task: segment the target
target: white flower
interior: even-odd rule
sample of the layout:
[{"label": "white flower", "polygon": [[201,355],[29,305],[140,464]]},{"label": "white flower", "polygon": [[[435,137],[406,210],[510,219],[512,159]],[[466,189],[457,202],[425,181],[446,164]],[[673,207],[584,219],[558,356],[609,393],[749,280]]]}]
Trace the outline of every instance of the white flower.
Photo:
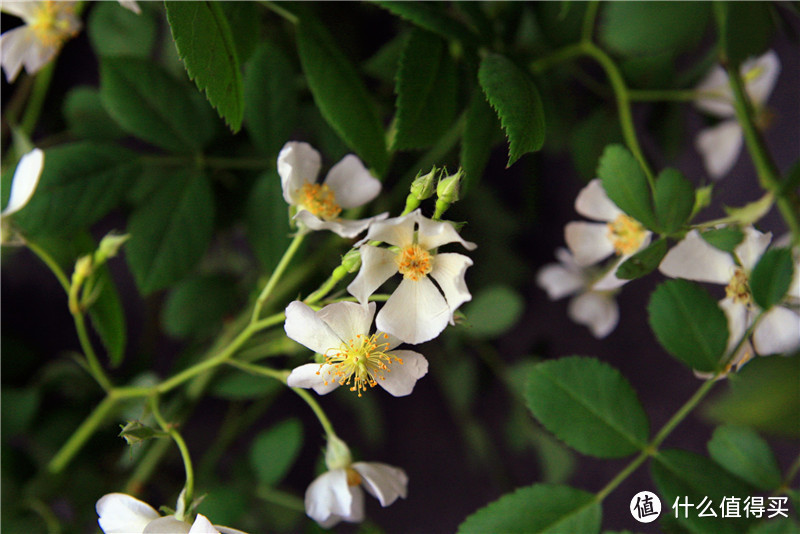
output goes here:
[{"label": "white flower", "polygon": [[422,354],[407,350],[392,350],[402,342],[395,337],[382,332],[369,334],[376,306],[373,301],[366,306],[351,302],[343,302],[331,304],[316,312],[303,302],[295,301],[287,305],[285,328],[287,336],[325,357],[325,364],[313,363],[302,365],[293,370],[287,380],[289,387],[313,388],[318,394],[326,394],[341,385],[347,385],[360,396],[369,387],[379,385],[394,396],[405,396],[411,393],[417,381],[427,373],[428,363]]},{"label": "white flower", "polygon": [[[408,343],[417,344],[432,339],[442,332],[448,323],[454,324],[453,313],[459,306],[472,298],[465,284],[465,271],[473,263],[468,257],[455,253],[436,253],[435,249],[449,243],[458,242],[469,250],[474,250],[476,245],[461,238],[451,223],[431,220],[422,216],[418,209],[407,215],[372,224],[360,247],[362,264],[359,273],[346,289],[363,304],[375,290],[396,273],[403,274],[403,280],[377,315],[376,324],[378,329],[393,335]],[[374,240],[384,242],[396,248],[383,248],[362,244]],[[436,280],[438,287],[429,278]]]},{"label": "white flower", "polygon": [[284,200],[298,210],[294,218],[304,227],[311,230],[330,230],[345,238],[352,238],[366,229],[373,221],[385,219],[388,214],[360,220],[346,220],[339,217],[342,210],[361,206],[373,200],[381,191],[381,183],[369,173],[359,158],[354,155],[348,155],[331,168],[322,184],[315,183],[321,167],[320,154],[308,144],[303,142],[287,142],[278,155],[277,169],[281,179]]},{"label": "white flower", "polygon": [[[593,265],[616,253],[619,264],[649,244],[651,233],[640,223],[620,210],[607,196],[600,179],[594,179],[581,190],[575,200],[575,208],[578,213],[597,222],[574,221],[565,225],[565,240],[577,264],[581,266]],[[612,267],[610,275],[593,287],[597,290],[613,289],[625,283],[614,275],[616,268]]]},{"label": "white flower", "polygon": [[[714,97],[698,99],[695,104],[699,109],[718,118],[725,119],[715,126],[701,130],[695,141],[695,145],[702,157],[707,171],[712,178],[718,179],[728,173],[738,158],[743,142],[743,132],[735,117],[734,100],[727,73],[720,65],[716,65],[696,88],[698,92],[712,93]],[[781,67],[778,57],[772,50],[760,57],[746,61],[741,66],[740,71],[745,82],[745,89],[758,112],[765,105],[776,83]]]},{"label": "white flower", "polygon": [[105,534],[149,534],[153,533],[176,534],[244,534],[243,532],[232,528],[213,525],[203,514],[198,514],[192,524],[182,521],[171,515],[162,517],[157,511],[148,504],[127,494],[119,493],[110,493],[99,499],[96,504],[96,511],[98,515],[98,523]]},{"label": "white flower", "polygon": [[[614,298],[615,290],[596,290],[593,286],[598,282],[597,278],[591,270],[577,264],[571,254],[565,248],[560,248],[555,251],[559,263],[548,264],[542,267],[537,274],[536,280],[538,285],[547,292],[550,300],[557,300],[570,295],[575,295],[569,302],[567,313],[574,322],[587,326],[596,338],[601,339],[610,334],[618,324],[619,318],[619,310]],[[599,280],[605,280],[609,275]]]},{"label": "white flower", "polygon": [[13,83],[23,66],[29,75],[36,73],[56,55],[65,41],[77,34],[81,27],[81,23],[74,13],[75,1],[14,1],[4,0],[0,5],[1,10],[23,19],[23,25],[3,33],[0,37],[0,60],[8,82]]},{"label": "white flower", "polygon": [[[720,306],[727,316],[729,330],[728,351],[732,350],[761,311],[753,301],[749,286],[750,273],[766,249],[771,239],[771,233],[764,234],[749,226],[743,230],[746,238],[734,249],[734,256],[714,247],[704,240],[697,230],[690,231],[685,238],[668,252],[659,266],[660,271],[668,276],[726,285],[726,297],[720,301]],[[755,327],[752,338],[755,352],[761,355],[790,352],[800,347],[800,314],[792,308],[776,305],[766,312]],[[733,360],[739,368],[749,357],[746,353],[749,345],[745,345]],[[796,275],[800,265],[795,265],[794,270]]]},{"label": "white flower", "polygon": [[43,170],[44,162],[44,152],[36,147],[21,158],[15,170],[12,181],[8,204],[0,214],[0,223],[2,227],[0,231],[0,241],[4,244],[8,243],[11,232],[6,226],[6,217],[22,209],[31,199],[36,189]]}]

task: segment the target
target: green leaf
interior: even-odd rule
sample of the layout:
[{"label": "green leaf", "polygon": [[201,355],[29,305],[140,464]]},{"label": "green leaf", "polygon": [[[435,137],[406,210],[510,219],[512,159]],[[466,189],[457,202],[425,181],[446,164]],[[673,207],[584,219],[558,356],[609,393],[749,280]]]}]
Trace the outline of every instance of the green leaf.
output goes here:
[{"label": "green leaf", "polygon": [[105,107],[118,124],[127,132],[164,149],[179,152],[198,151],[206,145],[213,135],[213,125],[200,96],[188,86],[176,80],[155,64],[147,60],[128,57],[106,57],[101,60],[101,82],[100,93]]},{"label": "green leaf", "polygon": [[276,394],[282,390],[281,384],[275,380],[261,376],[254,375],[243,373],[237,370],[224,374],[219,378],[215,380],[209,391],[215,396],[229,400],[248,400],[264,398]]},{"label": "green leaf", "polygon": [[480,90],[475,90],[466,112],[466,120],[461,139],[460,160],[464,173],[460,194],[463,199],[471,188],[481,180],[485,168],[490,156],[492,147],[501,133],[496,116]]},{"label": "green leaf", "polygon": [[144,203],[137,207],[130,219],[127,233],[132,234],[126,249],[126,256],[138,287],[145,294],[164,288],[179,280],[190,271],[202,256],[211,240],[214,222],[214,209],[213,194],[207,177],[202,173],[188,169],[180,169],[167,181]]},{"label": "green leaf", "polygon": [[752,270],[749,282],[753,298],[762,309],[767,310],[782,301],[787,294],[793,278],[794,265],[791,250],[787,248],[779,248],[766,251]]},{"label": "green leaf", "polygon": [[497,284],[482,289],[478,292],[465,310],[469,325],[468,334],[474,337],[490,339],[498,337],[510,330],[519,320],[524,310],[525,304],[519,293],[510,287],[502,284]]},{"label": "green leaf", "polygon": [[544,112],[539,92],[530,77],[510,60],[500,54],[488,54],[481,62],[478,74],[479,82],[489,102],[496,111],[509,140],[509,158],[507,166],[510,166],[526,153],[541,149],[545,136]]},{"label": "green leaf", "polygon": [[289,220],[288,207],[282,195],[280,179],[276,171],[269,171],[260,176],[249,195],[246,209],[247,237],[257,257],[265,268],[271,271],[276,267],[290,241],[289,237],[291,230]]},{"label": "green leaf", "polygon": [[41,400],[40,392],[36,389],[32,388],[16,388],[3,386],[0,401],[0,406],[2,406],[2,413],[0,419],[2,422],[2,432],[4,436],[4,443],[11,437],[25,432],[33,422],[39,407]]},{"label": "green leaf", "polygon": [[734,220],[741,225],[755,224],[771,210],[774,204],[774,195],[769,191],[759,199],[740,207],[735,207],[723,206],[728,218]]},{"label": "green leaf", "polygon": [[122,363],[127,339],[126,318],[118,292],[107,266],[104,265],[98,272],[95,287],[99,288],[100,292],[97,298],[89,308],[88,312],[92,325],[97,332],[109,356],[112,366],[116,367]]},{"label": "green leaf", "polygon": [[630,216],[649,228],[654,228],[655,218],[651,201],[650,189],[645,175],[639,163],[626,147],[617,144],[607,146],[598,164],[597,175],[601,178],[604,190],[613,203]]},{"label": "green leaf", "polygon": [[233,40],[236,48],[240,65],[244,65],[250,58],[259,44],[260,40],[260,28],[261,20],[259,11],[261,7],[255,2],[218,2],[225,16],[232,31]]},{"label": "green leaf", "polygon": [[393,141],[393,150],[401,150],[427,147],[433,144],[450,128],[456,113],[457,89],[456,66],[451,57],[447,42],[433,34],[416,28],[410,34],[400,61],[396,83],[397,101],[396,132]]},{"label": "green leaf", "polygon": [[652,294],[648,305],[649,323],[659,342],[669,353],[693,369],[703,372],[712,372],[720,369],[720,361],[726,350],[728,335],[727,319],[715,300],[704,290],[694,283],[679,279],[663,282]]},{"label": "green leaf", "polygon": [[134,56],[144,58],[149,58],[155,42],[157,31],[157,23],[150,10],[144,10],[141,14],[137,14],[127,9],[119,9],[119,4],[100,2],[94,5],[88,19],[87,32],[93,49],[98,56]]},{"label": "green leaf", "polygon": [[666,52],[677,52],[690,49],[697,44],[704,34],[709,20],[710,4],[698,2],[637,2],[617,1],[603,4],[601,8],[601,19],[599,27],[599,39],[608,48],[621,54],[630,55],[645,55]]},{"label": "green leaf", "polygon": [[395,81],[401,54],[406,46],[408,35],[408,31],[402,31],[385,44],[367,60],[362,64],[364,72],[370,76],[379,80],[389,86],[393,85]]},{"label": "green leaf", "polygon": [[703,232],[700,235],[704,240],[714,247],[725,252],[733,252],[738,245],[744,240],[744,234],[739,228],[733,227],[724,227]]},{"label": "green leaf", "polygon": [[374,103],[353,64],[339,49],[325,28],[309,19],[303,19],[296,26],[297,42],[301,63],[314,99],[322,115],[345,142],[381,176],[386,172],[388,161],[384,131]]},{"label": "green leaf", "polygon": [[623,139],[617,116],[606,109],[600,108],[593,113],[587,118],[573,127],[569,141],[570,152],[574,166],[583,178],[590,180],[596,176],[597,164],[606,146],[612,143],[621,143]]},{"label": "green leaf", "polygon": [[571,447],[584,454],[605,458],[616,458],[635,453],[645,447],[649,432],[649,422],[635,392],[626,379],[614,368],[596,359],[574,356],[541,363],[535,366],[529,376],[525,394],[528,407],[539,421],[551,432]]},{"label": "green leaf", "polygon": [[732,65],[737,66],[748,58],[761,55],[768,49],[772,36],[773,28],[771,8],[768,3],[754,2],[728,2],[719,6],[725,10],[724,24],[720,32],[720,43]]},{"label": "green leaf", "polygon": [[465,45],[470,45],[477,40],[477,35],[463,24],[449,16],[440,6],[434,3],[382,1],[373,2],[394,14],[407,20],[419,27],[439,35],[448,40],[459,40]]},{"label": "green leaf", "polygon": [[717,463],[730,473],[746,481],[762,491],[768,492],[777,489],[781,482],[782,476],[775,457],[767,442],[749,427],[727,425],[716,428],[712,437],[708,444],[709,453],[713,459]]},{"label": "green leaf", "polygon": [[132,152],[112,145],[87,142],[77,142],[45,150],[45,165],[36,192],[26,206],[14,215],[15,223],[30,235],[50,234],[59,235],[74,233],[89,226],[105,215],[118,204],[125,190],[139,172],[138,156]]},{"label": "green leaf", "polygon": [[644,249],[638,252],[629,258],[617,268],[616,275],[619,278],[629,280],[636,279],[644,276],[656,269],[667,252],[667,240],[662,238],[654,242]]},{"label": "green leaf", "polygon": [[[200,339],[209,337],[214,335],[226,314],[231,312],[236,300],[235,282],[232,278],[221,275],[207,275],[186,279],[177,284],[170,293],[162,310],[162,322],[164,329],[169,335],[180,339],[192,337]],[[203,303],[201,307],[196,304]]]},{"label": "green leaf", "polygon": [[654,198],[655,215],[662,233],[670,234],[681,229],[691,215],[694,206],[695,190],[691,183],[676,169],[669,168],[662,170],[656,180]]},{"label": "green leaf", "polygon": [[204,91],[209,102],[234,133],[238,132],[242,123],[244,107],[244,97],[239,55],[231,26],[219,2],[199,2],[165,1],[167,18],[178,52],[185,66],[190,79],[194,80],[199,90]]},{"label": "green leaf", "polygon": [[115,123],[103,106],[101,96],[96,89],[88,87],[77,87],[69,92],[66,97],[63,108],[63,113],[69,130],[75,137],[100,141],[108,141],[118,139],[125,136],[125,132]]},{"label": "green leaf", "polygon": [[491,532],[509,534],[552,534],[570,532],[589,534],[600,531],[602,511],[600,503],[595,501],[594,495],[568,486],[541,484],[521,488],[500,498],[470,515],[459,527],[458,534],[482,534]]},{"label": "green leaf", "polygon": [[244,112],[244,125],[253,142],[264,154],[276,158],[281,148],[290,138],[297,125],[297,93],[293,85],[286,81],[296,78],[296,72],[291,62],[281,50],[269,42],[264,42],[257,49],[245,67],[244,86],[245,107]]},{"label": "green leaf", "polygon": [[303,432],[302,425],[299,420],[293,418],[280,422],[268,430],[260,433],[255,439],[250,452],[250,462],[260,483],[270,486],[278,484],[286,475],[296,460],[303,442]]}]

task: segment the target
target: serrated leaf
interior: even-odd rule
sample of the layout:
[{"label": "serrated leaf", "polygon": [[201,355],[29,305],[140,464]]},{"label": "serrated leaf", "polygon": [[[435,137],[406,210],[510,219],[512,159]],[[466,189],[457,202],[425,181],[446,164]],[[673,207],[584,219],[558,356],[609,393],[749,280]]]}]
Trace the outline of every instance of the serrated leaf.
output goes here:
[{"label": "serrated leaf", "polygon": [[112,366],[117,367],[122,363],[127,339],[126,318],[116,286],[105,264],[98,272],[95,286],[100,292],[97,298],[91,305],[88,310],[89,315],[92,325],[97,332],[108,354]]},{"label": "serrated leaf", "polygon": [[708,443],[708,451],[715,462],[732,474],[746,481],[761,490],[767,492],[777,489],[781,482],[781,473],[774,455],[766,441],[750,428],[742,426],[727,425],[716,428],[711,439]]},{"label": "serrated leaf", "polygon": [[410,2],[376,1],[375,3],[394,14],[407,20],[419,27],[437,34],[449,40],[453,39],[461,41],[464,45],[469,45],[475,42],[477,35],[461,23],[448,15],[439,5],[420,2]]},{"label": "serrated leaf", "polygon": [[114,119],[125,131],[161,148],[178,152],[198,151],[204,147],[213,135],[213,126],[201,97],[188,86],[176,80],[155,64],[147,60],[129,57],[106,57],[101,59],[101,83],[100,92],[105,108]]},{"label": "serrated leaf", "polygon": [[283,479],[296,460],[303,442],[303,427],[298,419],[288,419],[277,424],[268,430],[259,434],[254,441],[250,453],[250,462],[260,483],[273,487]]},{"label": "serrated leaf", "polygon": [[127,9],[119,9],[120,6],[114,3],[98,2],[94,6],[88,18],[87,31],[93,49],[98,56],[135,56],[143,58],[149,58],[156,38],[157,28],[156,22],[150,11],[146,10],[139,15]]},{"label": "serrated leaf", "polygon": [[126,248],[126,257],[137,284],[141,291],[146,294],[166,287],[180,279],[191,270],[204,253],[212,237],[214,221],[214,203],[210,184],[206,175],[191,169],[180,169],[145,202],[136,208],[130,219],[127,231],[131,236]]},{"label": "serrated leaf", "polygon": [[275,268],[289,243],[290,227],[288,209],[281,190],[280,178],[276,171],[268,171],[259,177],[250,193],[246,207],[247,237],[257,257],[265,268],[270,271]]},{"label": "serrated leaf", "polygon": [[749,281],[751,292],[754,300],[762,309],[767,310],[782,301],[787,294],[792,281],[795,266],[793,260],[791,250],[787,248],[779,248],[766,251],[752,270]]},{"label": "serrated leaf", "polygon": [[695,198],[695,190],[691,183],[676,169],[669,168],[663,170],[657,177],[653,196],[656,219],[662,233],[670,234],[679,230],[687,221],[693,210]]},{"label": "serrated leaf", "polygon": [[248,61],[258,45],[260,40],[260,28],[261,20],[259,11],[260,7],[257,2],[243,2],[221,2],[219,3],[231,29],[234,42],[238,54],[239,64],[243,65]]},{"label": "serrated leaf", "polygon": [[500,126],[496,116],[484,96],[481,90],[477,89],[474,92],[466,112],[466,118],[461,140],[460,159],[461,165],[464,171],[464,180],[462,181],[460,194],[462,199],[466,196],[471,188],[475,186],[481,179],[496,139],[501,135]]},{"label": "serrated leaf", "polygon": [[179,56],[182,60],[189,76],[204,93],[209,102],[234,133],[238,132],[242,123],[244,107],[244,96],[239,55],[231,26],[220,4],[216,2],[199,2],[165,1],[167,17]]},{"label": "serrated leaf", "polygon": [[546,428],[569,446],[584,454],[605,458],[618,458],[637,452],[645,446],[649,433],[649,422],[635,392],[626,379],[614,368],[596,359],[574,356],[537,364],[529,375],[525,393],[527,404],[534,415]]},{"label": "serrated leaf", "polygon": [[510,166],[526,153],[541,149],[545,136],[544,111],[539,93],[531,78],[510,60],[499,54],[488,54],[481,62],[478,74],[479,82],[489,102],[497,113],[509,141],[509,158],[507,166]]},{"label": "serrated leaf", "polygon": [[498,284],[481,289],[469,304],[465,311],[470,326],[468,332],[473,337],[490,339],[498,337],[513,327],[519,319],[525,307],[524,301],[517,291],[505,285]]},{"label": "serrated leaf", "polygon": [[126,134],[114,121],[103,106],[99,92],[95,88],[85,87],[77,87],[69,92],[66,97],[63,108],[63,113],[69,130],[76,137],[101,141],[111,141],[122,137]]},{"label": "serrated leaf", "polygon": [[296,25],[297,43],[302,66],[316,104],[325,119],[349,146],[374,169],[379,176],[383,175],[388,164],[385,136],[381,122],[374,103],[355,68],[348,58],[344,55],[324,28],[309,19],[303,19]]},{"label": "serrated leaf", "polygon": [[722,227],[724,228],[713,229],[700,234],[704,240],[714,247],[725,252],[733,252],[737,246],[741,243],[744,238],[744,233],[739,229],[735,227]]},{"label": "serrated leaf", "polygon": [[712,372],[720,369],[720,360],[724,354],[727,346],[728,332],[727,319],[715,300],[704,290],[694,283],[679,279],[663,282],[652,294],[648,305],[649,323],[659,342],[669,353],[693,369],[703,372]]},{"label": "serrated leaf", "polygon": [[500,498],[470,515],[459,527],[458,534],[482,534],[492,532],[508,534],[553,534],[567,532],[579,532],[583,534],[591,534],[600,531],[602,511],[600,503],[595,500],[594,495],[568,486],[539,484],[533,486],[521,488]]},{"label": "serrated leaf", "polygon": [[646,248],[638,252],[629,258],[618,267],[616,272],[616,276],[621,279],[631,280],[645,276],[656,269],[667,252],[667,240],[662,238],[652,243]]},{"label": "serrated leaf", "polygon": [[[208,275],[190,278],[182,281],[176,285],[169,295],[162,310],[162,322],[164,329],[169,335],[179,339],[191,337],[201,339],[214,335],[226,314],[231,312],[236,299],[235,288],[235,281],[229,277],[221,275]],[[203,306],[197,306],[201,302]]]},{"label": "serrated leaf", "polygon": [[597,174],[601,180],[605,191],[614,204],[627,214],[649,228],[653,229],[655,220],[647,178],[639,163],[625,146],[615,144],[607,146],[602,155],[598,165]]}]

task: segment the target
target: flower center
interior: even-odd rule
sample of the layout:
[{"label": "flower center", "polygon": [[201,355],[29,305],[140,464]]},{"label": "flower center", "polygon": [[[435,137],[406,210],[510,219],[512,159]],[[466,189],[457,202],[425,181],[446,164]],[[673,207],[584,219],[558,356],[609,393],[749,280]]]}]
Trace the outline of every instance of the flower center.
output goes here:
[{"label": "flower center", "polygon": [[[331,366],[323,373],[328,375],[324,380],[324,385],[328,385],[329,381],[337,381],[341,385],[351,385],[350,390],[358,392],[359,398],[368,387],[374,387],[378,380],[385,380],[385,374],[391,371],[388,366],[393,361],[403,365],[403,360],[392,354],[387,353],[389,342],[379,341],[379,338],[388,339],[388,335],[383,333],[376,333],[371,336],[359,335],[343,344],[338,349],[332,348],[327,350],[325,354],[325,363]],[[322,373],[322,364],[316,374]]]},{"label": "flower center", "polygon": [[359,473],[350,467],[346,468],[347,482],[348,486],[357,486],[362,483],[362,479]]},{"label": "flower center", "polygon": [[323,219],[328,220],[337,217],[342,210],[336,201],[335,195],[328,185],[322,184],[317,184],[307,183],[302,186],[301,192],[302,198],[302,206],[313,214]]},{"label": "flower center", "polygon": [[743,269],[737,266],[729,283],[726,287],[726,297],[733,299],[734,302],[742,304],[749,304],[751,301],[751,295],[747,276]]},{"label": "flower center", "polygon": [[624,214],[619,214],[615,220],[608,223],[608,236],[613,245],[617,255],[622,255],[631,254],[640,248],[646,236],[646,231],[642,225],[634,219]]},{"label": "flower center", "polygon": [[401,250],[396,259],[399,271],[405,278],[417,281],[432,271],[431,259],[431,254],[422,248],[417,244],[413,244]]},{"label": "flower center", "polygon": [[73,16],[74,9],[73,5],[54,1],[41,2],[34,13],[29,25],[42,45],[47,46],[59,46],[70,37],[74,36],[77,32],[73,27],[71,20]]}]

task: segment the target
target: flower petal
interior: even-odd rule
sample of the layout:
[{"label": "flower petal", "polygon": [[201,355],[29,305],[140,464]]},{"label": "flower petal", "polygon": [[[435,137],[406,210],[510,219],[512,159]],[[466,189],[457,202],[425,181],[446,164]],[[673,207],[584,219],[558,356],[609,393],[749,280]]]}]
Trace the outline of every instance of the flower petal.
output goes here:
[{"label": "flower petal", "polygon": [[280,152],[277,161],[277,168],[281,181],[284,199],[291,205],[297,205],[298,191],[305,183],[314,183],[321,167],[321,155],[306,142],[287,142]]},{"label": "flower petal", "polygon": [[309,486],[305,494],[305,507],[307,515],[316,521],[323,522],[327,520],[333,515],[344,518],[353,516],[354,492],[347,482],[347,476],[344,469],[336,469],[327,472],[316,478]]},{"label": "flower petal", "polygon": [[220,534],[247,534],[246,532],[236,529],[229,527],[217,525],[213,526],[218,530]]},{"label": "flower petal", "polygon": [[691,230],[682,240],[668,251],[659,266],[660,272],[667,276],[677,278],[683,278],[696,281],[727,284],[733,274],[735,266],[731,255],[712,246],[702,238],[697,230]]},{"label": "flower petal", "polygon": [[27,22],[32,20],[37,11],[40,7],[39,2],[33,2],[29,0],[4,0],[0,5],[0,11],[11,14],[20,18]]},{"label": "flower petal", "polygon": [[471,259],[463,255],[456,253],[442,253],[433,256],[433,266],[430,275],[437,283],[444,294],[446,300],[451,312],[450,319],[450,323],[453,324],[453,318],[452,313],[465,302],[469,301],[472,298],[465,281],[465,272],[473,263]]},{"label": "flower petal", "polygon": [[211,522],[207,517],[198,513],[189,531],[189,534],[220,534],[219,531]]},{"label": "flower petal", "polygon": [[286,308],[286,320],[284,325],[287,336],[300,343],[317,353],[323,354],[329,349],[339,347],[344,340],[340,339],[335,333],[318,315],[314,310],[304,303],[297,301],[293,301]]},{"label": "flower petal", "polygon": [[389,506],[399,497],[406,498],[407,492],[408,477],[403,470],[386,464],[374,462],[357,462],[350,466],[360,474],[362,478],[362,484],[367,491],[378,500],[383,507]]},{"label": "flower petal", "polygon": [[623,213],[610,199],[604,189],[600,179],[593,179],[579,192],[575,200],[575,208],[578,213],[593,220],[606,222],[611,221]]},{"label": "flower petal", "polygon": [[719,302],[719,306],[723,311],[727,319],[729,336],[726,349],[726,353],[734,349],[746,332],[750,324],[750,316],[746,305],[735,301],[731,298],[724,298]]},{"label": "flower petal", "polygon": [[321,219],[307,210],[301,208],[293,218],[309,229],[314,231],[325,230],[329,230],[344,238],[348,239],[353,238],[364,231],[372,224],[376,221],[383,220],[388,217],[388,212],[383,213],[373,217],[358,220],[338,219],[328,221]]},{"label": "flower petal", "polygon": [[331,372],[333,367],[328,364],[309,363],[294,368],[286,380],[289,387],[310,388],[320,395],[324,395],[336,389],[340,384],[334,377]]},{"label": "flower petal", "polygon": [[424,342],[434,338],[442,332],[448,323],[451,313],[447,303],[445,299],[430,279],[426,276],[416,281],[404,279],[386,303],[378,313],[376,323],[378,329],[393,335],[407,343],[416,344]]},{"label": "flower petal", "polygon": [[403,363],[393,361],[387,365],[388,369],[384,374],[384,380],[378,380],[378,384],[395,397],[407,396],[412,392],[416,382],[426,374],[428,370],[428,362],[423,355],[413,351],[404,350],[392,351],[392,354],[400,358]]},{"label": "flower petal", "polygon": [[547,292],[548,296],[551,300],[557,300],[578,291],[584,287],[584,278],[581,274],[568,269],[559,263],[551,263],[544,266],[539,270],[536,276],[536,282],[539,287]]},{"label": "flower petal", "polygon": [[458,242],[468,250],[473,250],[478,246],[473,243],[462,239],[455,228],[450,222],[442,221],[435,221],[422,216],[419,210],[415,210],[416,218],[418,225],[418,243],[424,250],[431,250],[453,242]]},{"label": "flower petal", "polygon": [[324,181],[334,193],[338,205],[345,210],[363,205],[374,199],[381,191],[381,183],[378,179],[371,175],[357,156],[349,154],[330,169]]},{"label": "flower petal", "polygon": [[191,527],[188,523],[179,520],[173,516],[168,516],[164,517],[161,517],[149,523],[144,529],[143,534],[189,534]]},{"label": "flower petal", "polygon": [[711,115],[722,118],[732,117],[736,114],[732,104],[733,98],[732,91],[730,87],[727,73],[723,67],[717,63],[695,89],[699,92],[713,93],[716,97],[708,98],[698,98],[694,103],[697,108]]},{"label": "flower petal", "polygon": [[746,81],[746,91],[754,103],[759,106],[763,106],[768,100],[775,86],[781,70],[780,61],[775,51],[771,50],[757,58],[746,61],[742,64],[741,70],[746,80],[751,72],[756,74],[753,79]]},{"label": "flower petal", "polygon": [[[0,37],[0,62],[5,73],[8,83],[12,84],[21,71],[25,57],[29,48],[36,45],[36,39],[32,31],[28,27],[23,25],[3,33]],[[1,2],[4,7],[6,2]]]},{"label": "flower petal", "polygon": [[352,302],[338,302],[326,306],[317,312],[317,316],[328,325],[339,338],[346,342],[353,339],[358,335],[368,335],[371,329],[373,319],[376,307],[376,302],[370,302],[366,305]]},{"label": "flower petal", "polygon": [[695,147],[701,155],[708,174],[714,179],[719,179],[726,175],[736,163],[743,144],[743,132],[736,119],[722,122],[715,126],[701,130],[695,140]]},{"label": "flower petal", "polygon": [[12,214],[24,207],[29,201],[35,191],[42,173],[44,162],[44,151],[36,148],[21,158],[16,168],[12,181],[10,194],[8,203],[1,215],[6,216]]},{"label": "flower petal", "polygon": [[745,271],[750,272],[764,253],[772,239],[771,232],[763,233],[750,226],[743,228],[745,236],[743,240],[735,249],[735,253]]},{"label": "flower petal", "polygon": [[139,533],[143,532],[148,523],[160,517],[159,513],[148,504],[127,494],[119,493],[111,493],[103,496],[96,502],[96,511],[98,515],[98,523],[105,534],[120,534]]},{"label": "flower petal", "polygon": [[606,294],[595,292],[587,292],[575,297],[569,302],[567,311],[568,315],[574,322],[587,326],[596,338],[601,339],[610,334],[615,328],[619,320],[619,314],[618,307],[613,297]]},{"label": "flower petal", "polygon": [[370,295],[393,275],[399,271],[395,260],[396,254],[388,249],[367,245],[360,247],[361,267],[356,277],[347,287],[347,291],[363,304],[367,302]]},{"label": "flower petal", "polygon": [[391,218],[371,225],[365,238],[360,241],[356,246],[360,246],[370,241],[379,241],[402,248],[412,244],[414,233],[414,228],[419,211],[418,209],[413,212],[402,217]]},{"label": "flower petal", "polygon": [[603,223],[591,223],[580,221],[568,223],[565,227],[565,240],[574,257],[576,263],[581,266],[586,266],[595,264],[614,253],[614,247],[608,236],[609,230],[607,225]]},{"label": "flower petal", "polygon": [[621,287],[631,280],[621,279],[616,276],[616,272],[619,266],[625,261],[633,255],[624,255],[620,257],[610,265],[604,275],[594,282],[589,288],[593,291],[611,291]]},{"label": "flower petal", "polygon": [[757,354],[764,355],[791,352],[800,348],[800,314],[786,307],[776,306],[766,312],[757,325],[753,334],[753,340]]},{"label": "flower petal", "polygon": [[138,5],[137,0],[118,0],[120,5],[125,8],[137,14],[141,14],[141,9]]}]

